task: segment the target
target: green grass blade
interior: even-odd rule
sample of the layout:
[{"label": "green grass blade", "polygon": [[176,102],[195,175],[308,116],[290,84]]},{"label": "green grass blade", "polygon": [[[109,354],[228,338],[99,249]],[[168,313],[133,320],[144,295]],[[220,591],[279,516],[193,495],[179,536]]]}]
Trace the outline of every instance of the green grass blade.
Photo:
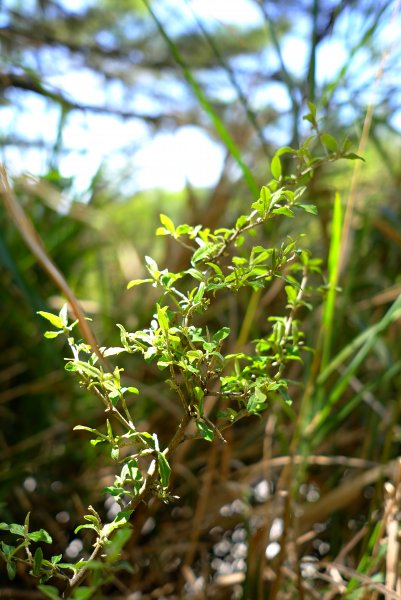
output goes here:
[{"label": "green grass blade", "polygon": [[[375,553],[374,550],[378,543],[382,534],[382,523],[380,520],[374,527],[368,542],[366,550],[362,556],[356,570],[357,573],[369,575],[371,569],[384,558],[384,555],[386,551],[386,547],[383,544],[380,549],[379,553]],[[361,583],[359,579],[354,577],[349,580],[347,587],[347,597],[356,600],[360,596],[361,588]],[[352,594],[353,590],[356,593]]]},{"label": "green grass blade", "polygon": [[394,321],[401,316],[401,294],[400,294],[379,322],[373,325],[364,331],[342,350],[336,357],[332,359],[327,367],[319,376],[316,383],[321,386],[329,377],[342,364],[361,347],[370,349],[374,344],[379,334],[383,331]]},{"label": "green grass blade", "polygon": [[[392,367],[385,371],[378,377],[364,386],[343,406],[330,415],[330,418],[323,422],[314,437],[314,445],[319,445],[333,431],[339,431],[344,421],[364,400],[365,394],[372,393],[382,388],[400,374],[401,370],[401,361],[397,361]],[[375,412],[382,421],[386,416],[386,409],[380,405],[380,408],[371,404],[365,405]]]},{"label": "green grass blade", "polygon": [[309,434],[319,428],[330,415],[333,407],[339,400],[349,384],[350,380],[369,354],[381,333],[385,331],[392,322],[401,317],[401,295],[399,295],[390,308],[380,321],[366,330],[343,349],[318,378],[317,384],[323,384],[334,371],[352,355],[354,356],[351,361],[338,379],[336,384],[330,393],[326,397],[326,402],[324,407],[315,417],[309,427]]},{"label": "green grass blade", "polygon": [[203,24],[192,7],[190,1],[186,0],[187,5],[190,9],[197,24],[204,37],[208,43],[218,62],[225,71],[227,76],[236,92],[239,101],[242,105],[246,113],[248,120],[251,124],[256,132],[266,157],[271,158],[269,149],[265,138],[262,129],[259,124],[255,113],[250,106],[247,98],[238,82],[234,71],[230,65],[225,59],[213,37],[208,31]]},{"label": "green grass blade", "polygon": [[340,194],[336,192],[334,204],[331,233],[331,239],[328,263],[328,277],[329,289],[325,301],[323,312],[323,343],[321,369],[324,370],[328,365],[332,343],[334,312],[337,293],[337,285],[339,276],[341,241],[343,214]]},{"label": "green grass blade", "polygon": [[161,35],[165,41],[173,57],[181,69],[186,80],[192,89],[202,107],[209,116],[220,138],[236,161],[242,172],[245,180],[250,190],[255,198],[259,198],[259,188],[248,166],[244,162],[240,151],[221,119],[208,100],[200,86],[193,75],[189,67],[184,60],[177,46],[168,34],[147,0],[143,0]]}]

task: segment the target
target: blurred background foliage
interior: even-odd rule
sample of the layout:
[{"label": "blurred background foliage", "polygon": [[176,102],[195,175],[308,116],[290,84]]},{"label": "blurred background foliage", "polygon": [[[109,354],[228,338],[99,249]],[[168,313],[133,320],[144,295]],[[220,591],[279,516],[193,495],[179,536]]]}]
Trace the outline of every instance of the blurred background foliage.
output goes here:
[{"label": "blurred background foliage", "polygon": [[[310,598],[333,598],[347,590],[350,597],[380,597],[379,587],[363,596],[361,577],[388,584],[389,541],[386,532],[384,475],[399,492],[391,466],[400,453],[400,329],[396,319],[375,330],[401,292],[401,225],[400,194],[401,60],[399,3],[368,0],[238,1],[222,16],[220,3],[204,0],[112,1],[3,0],[0,4],[0,99],[2,160],[12,174],[16,195],[48,252],[90,317],[100,345],[118,345],[117,322],[132,330],[147,323],[152,314],[153,291],[125,291],[128,280],[143,276],[143,255],[149,254],[171,269],[185,266],[186,254],[154,234],[161,211],[179,222],[201,223],[212,228],[230,224],[253,199],[254,191],[270,178],[268,164],[279,145],[297,145],[308,133],[307,100],[317,103],[322,128],[341,141],[348,136],[367,161],[360,166],[347,161],[318,170],[308,193],[318,208],[318,217],[304,216],[264,232],[267,245],[279,244],[286,235],[306,234],[305,245],[326,262],[331,242],[334,190],[353,206],[333,319],[331,357],[346,356],[319,384],[313,357],[292,373],[306,387],[294,389],[292,409],[273,406],[264,419],[242,422],[228,434],[228,447],[198,442],[180,449],[176,458],[173,492],[181,497],[176,505],[142,507],[135,518],[133,534],[123,552],[134,572],[110,577],[106,597],[139,598]],[[64,299],[23,242],[18,227],[0,204],[1,331],[0,348],[0,519],[20,522],[29,509],[34,522],[52,533],[56,549],[73,559],[82,548],[71,533],[90,502],[105,512],[111,508],[97,492],[110,481],[113,465],[70,430],[77,422],[95,427],[102,410],[62,372],[65,347],[43,340],[44,328],[35,311],[60,309]],[[142,397],[135,408],[138,423],[167,437],[175,428],[177,410],[156,369],[132,357],[124,363],[126,379],[141,388]],[[236,304],[223,302],[212,318],[240,334],[245,315],[254,317],[243,346],[266,331],[266,316],[283,312],[285,302],[278,283],[259,300],[241,294]],[[212,174],[203,185],[183,168],[185,153],[173,141],[183,131],[189,157]],[[316,348],[322,327],[321,299],[317,298],[313,312],[305,317],[307,342]],[[31,576],[21,573],[17,581],[0,589],[0,597],[18,597],[32,588]],[[363,361],[347,375],[355,341],[364,331],[370,344]],[[162,172],[181,172],[180,185],[164,190]],[[288,468],[288,456],[301,453],[308,458],[299,470]],[[172,150],[159,155],[156,140],[166,140]],[[144,147],[151,164],[145,177],[141,170]],[[335,568],[313,566],[322,560],[337,561]],[[90,537],[83,539],[85,552],[90,548]],[[294,502],[290,511],[285,501],[289,495]]]}]

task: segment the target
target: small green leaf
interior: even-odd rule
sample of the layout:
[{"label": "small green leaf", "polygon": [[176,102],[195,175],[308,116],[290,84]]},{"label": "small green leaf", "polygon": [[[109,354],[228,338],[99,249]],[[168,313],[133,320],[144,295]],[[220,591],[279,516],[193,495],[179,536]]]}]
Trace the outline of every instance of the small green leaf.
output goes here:
[{"label": "small green leaf", "polygon": [[24,526],[17,524],[12,523],[8,528],[11,533],[15,535],[25,536],[25,530]]},{"label": "small green leaf", "polygon": [[260,197],[263,202],[265,206],[265,208],[268,208],[268,206],[271,200],[271,193],[270,189],[266,186],[262,186],[260,194]]},{"label": "small green leaf", "polygon": [[170,235],[170,232],[164,227],[158,227],[156,230],[155,235],[158,236],[165,236]]},{"label": "small green leaf", "polygon": [[106,440],[108,438],[95,429],[86,426],[80,425],[76,425],[78,426],[74,426],[73,430],[75,431],[78,430],[82,430],[87,431],[91,433],[94,433],[100,436],[104,439]]},{"label": "small green leaf", "polygon": [[62,557],[62,554],[58,554],[60,555],[53,555],[51,558],[51,563],[53,564],[57,564],[61,561]]},{"label": "small green leaf", "polygon": [[[92,529],[97,532],[98,532],[98,528],[93,524],[85,524],[78,526],[74,531],[74,533],[78,533],[80,530],[85,529]],[[124,493],[124,490],[120,490],[123,491]]]},{"label": "small green leaf", "polygon": [[7,544],[2,541],[0,541],[0,543],[1,551],[4,556],[4,557],[8,557],[12,555],[16,549],[16,547]]},{"label": "small green leaf", "polygon": [[158,451],[157,455],[158,469],[160,476],[161,483],[163,488],[167,488],[169,484],[170,476],[171,472],[171,468],[164,454]]},{"label": "small green leaf", "polygon": [[209,442],[213,441],[214,437],[214,434],[213,429],[208,426],[206,422],[200,419],[196,421],[196,425],[199,432],[202,438]]},{"label": "small green leaf", "polygon": [[317,109],[315,104],[310,101],[308,101],[308,107],[310,111],[311,115],[314,119],[316,119]]},{"label": "small green leaf", "polygon": [[288,301],[292,303],[295,302],[297,295],[297,291],[294,287],[290,286],[285,286],[285,290],[287,295]]},{"label": "small green leaf", "polygon": [[338,148],[336,139],[334,137],[327,133],[323,133],[320,137],[323,144],[332,152],[336,152]]},{"label": "small green leaf", "polygon": [[197,291],[193,299],[194,304],[198,304],[201,300],[204,294],[205,289],[205,285],[204,282],[201,282]]},{"label": "small green leaf", "polygon": [[121,353],[126,351],[126,348],[120,347],[111,347],[106,349],[102,348],[101,349],[103,357],[107,357],[117,355]]},{"label": "small green leaf", "polygon": [[127,388],[126,387],[126,392],[127,391],[133,394],[139,394],[139,390],[135,387],[131,386]]},{"label": "small green leaf", "polygon": [[198,262],[205,259],[210,257],[212,254],[214,250],[215,246],[211,244],[205,244],[197,249],[194,253],[191,260],[191,264],[194,265]]},{"label": "small green leaf", "polygon": [[302,208],[305,212],[316,215],[318,214],[316,206],[312,204],[305,204],[297,203],[296,206]]},{"label": "small green leaf", "polygon": [[164,214],[160,214],[160,220],[163,226],[172,234],[174,234],[175,230],[175,227],[173,222],[168,216]]},{"label": "small green leaf", "polygon": [[266,408],[265,399],[266,401],[266,396],[259,388],[255,388],[254,394],[251,395],[248,401],[246,406],[247,410],[251,413],[257,414],[258,413]]},{"label": "small green leaf", "polygon": [[161,328],[164,332],[167,332],[169,327],[169,322],[167,314],[167,306],[161,308],[159,304],[156,304],[157,312],[157,317],[159,324]]},{"label": "small green leaf", "polygon": [[264,216],[266,209],[264,204],[261,198],[258,199],[258,200],[252,203],[251,207],[256,210],[259,214],[260,216]]},{"label": "small green leaf", "polygon": [[271,163],[271,171],[274,178],[278,180],[281,176],[282,172],[281,162],[279,156],[275,155],[272,160]]},{"label": "small green leaf", "polygon": [[63,569],[67,569],[73,571],[74,573],[76,572],[78,568],[77,564],[69,563],[65,563],[59,562],[57,565],[58,568]]},{"label": "small green leaf", "polygon": [[303,116],[303,120],[309,121],[313,126],[316,122],[310,114],[306,114],[308,115]]},{"label": "small green leaf", "polygon": [[190,350],[186,352],[186,358],[188,359],[190,363],[201,360],[203,357],[203,352],[200,350]]},{"label": "small green leaf", "polygon": [[212,352],[216,349],[216,345],[218,345],[214,342],[204,342],[203,345],[204,350],[205,350],[208,352]]},{"label": "small green leaf", "polygon": [[280,156],[287,153],[290,153],[295,155],[299,152],[295,149],[289,146],[284,146],[278,149],[276,153],[277,156]]},{"label": "small green leaf", "polygon": [[59,316],[63,323],[66,328],[68,324],[68,306],[66,302],[62,307],[59,313]]},{"label": "small green leaf", "polygon": [[127,289],[130,289],[135,286],[140,285],[144,283],[153,282],[153,280],[148,278],[146,279],[141,279],[131,280],[127,285]]},{"label": "small green leaf", "polygon": [[52,543],[52,539],[48,532],[43,529],[42,529],[35,531],[28,534],[28,538],[33,541],[36,542],[44,542],[50,544]]},{"label": "small green leaf", "polygon": [[85,514],[84,519],[96,525],[100,526],[100,521],[98,517],[92,514],[90,515],[86,515]]},{"label": "small green leaf", "polygon": [[7,564],[7,573],[8,577],[11,581],[14,580],[14,579],[16,575],[16,565],[14,561],[8,561]]},{"label": "small green leaf", "polygon": [[272,213],[278,215],[284,215],[290,217],[294,217],[294,214],[292,210],[285,206],[281,207],[280,207],[273,210]]},{"label": "small green leaf", "polygon": [[53,339],[57,337],[64,332],[60,330],[58,331],[47,331],[44,333],[44,337],[48,339]]},{"label": "small green leaf", "polygon": [[66,371],[81,371],[85,374],[92,378],[97,378],[101,375],[101,371],[95,367],[83,361],[79,360],[69,361],[65,366]]},{"label": "small green leaf", "polygon": [[107,441],[108,441],[106,437],[102,438],[91,439],[90,442],[91,445],[94,446],[98,445],[99,443],[103,443]]},{"label": "small green leaf", "polygon": [[42,547],[38,547],[35,552],[33,562],[33,566],[32,571],[34,576],[39,576],[43,558],[43,552],[41,548]]},{"label": "small green leaf", "polygon": [[[123,549],[125,545],[132,536],[132,532],[131,528],[122,528],[118,530],[110,541],[109,545],[107,547],[107,552],[108,560],[112,559],[118,560],[120,557]],[[119,566],[121,569],[121,563],[119,560]],[[104,563],[102,563],[103,569],[104,567]]]},{"label": "small green leaf", "polygon": [[230,335],[230,328],[228,327],[223,327],[214,334],[212,338],[214,342],[220,342],[225,339]]},{"label": "small green leaf", "polygon": [[207,262],[206,265],[212,268],[216,275],[220,276],[221,278],[223,275],[223,273],[220,267],[217,265],[213,263],[209,262]]},{"label": "small green leaf", "polygon": [[61,318],[57,315],[55,315],[51,313],[43,311],[38,311],[37,315],[38,314],[47,320],[54,326],[59,329],[63,329],[64,325],[62,318]]},{"label": "small green leaf", "polygon": [[234,256],[232,259],[233,264],[237,265],[238,266],[244,265],[248,262],[246,258],[242,257],[240,257]]},{"label": "small green leaf", "polygon": [[348,154],[344,154],[343,157],[344,158],[351,160],[362,160],[364,163],[365,161],[366,160],[362,157],[354,153],[346,153]]},{"label": "small green leaf", "polygon": [[112,460],[118,461],[119,459],[119,447],[113,447],[111,450],[111,456]]},{"label": "small green leaf", "polygon": [[74,362],[70,361],[64,367],[66,371],[71,372],[76,372],[78,369],[78,367]]},{"label": "small green leaf", "polygon": [[[187,224],[181,224],[177,226],[176,231],[178,235],[191,234],[194,228]],[[200,226],[196,226],[199,227],[200,229]]]},{"label": "small green leaf", "polygon": [[236,222],[235,227],[237,230],[241,229],[246,225],[248,220],[248,216],[246,215],[241,215],[241,216],[237,218]]},{"label": "small green leaf", "polygon": [[145,260],[148,270],[152,276],[157,282],[161,274],[160,273],[157,263],[150,257],[149,256],[145,256]]},{"label": "small green leaf", "polygon": [[107,487],[103,488],[102,493],[107,493],[113,496],[117,497],[122,496],[126,494],[126,492],[123,488],[114,486],[105,486]]},{"label": "small green leaf", "polygon": [[194,395],[196,399],[198,402],[203,400],[205,394],[203,390],[199,386],[195,386],[193,392],[194,390]]},{"label": "small green leaf", "polygon": [[203,416],[203,406],[205,393],[204,392],[199,386],[195,386],[194,389],[194,396],[198,403],[198,411],[199,415]]}]

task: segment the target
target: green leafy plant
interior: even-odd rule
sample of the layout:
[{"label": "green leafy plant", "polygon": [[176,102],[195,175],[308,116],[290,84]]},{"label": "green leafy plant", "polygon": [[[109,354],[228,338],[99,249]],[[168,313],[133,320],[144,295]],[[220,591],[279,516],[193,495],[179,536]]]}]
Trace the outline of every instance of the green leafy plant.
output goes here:
[{"label": "green leafy plant", "polygon": [[[145,258],[148,277],[131,281],[127,288],[150,284],[159,292],[149,327],[131,332],[119,323],[121,346],[100,348],[100,354],[77,337],[75,332],[78,321],[70,322],[66,304],[58,314],[39,312],[54,328],[44,335],[50,339],[65,335],[72,355],[64,368],[79,378],[80,383],[104,405],[105,425],[101,430],[78,424],[74,429],[89,432],[92,446],[106,445],[117,468],[114,483],[103,490],[119,503],[120,511],[112,521],[104,523],[94,507],[89,507],[86,522],[75,529],[75,534],[84,529],[94,530],[96,536],[90,559],[73,564],[61,563],[61,554],[45,560],[41,546],[31,549],[33,543],[51,543],[51,537],[43,530],[29,533],[29,514],[24,525],[0,523],[0,528],[18,537],[16,546],[1,542],[0,555],[6,563],[9,579],[15,578],[18,563],[23,563],[39,581],[39,589],[49,598],[89,598],[103,581],[100,576],[91,587],[82,586],[89,571],[107,571],[118,558],[123,544],[129,536],[130,519],[139,504],[155,496],[167,503],[174,500],[170,487],[170,460],[177,447],[186,440],[196,438],[224,443],[225,430],[241,419],[264,412],[274,403],[291,404],[287,368],[293,361],[301,361],[305,346],[299,312],[311,309],[310,296],[317,291],[310,278],[320,273],[320,260],[312,257],[299,238],[286,237],[277,248],[253,243],[257,230],[279,219],[295,217],[300,211],[316,214],[315,206],[302,200],[315,168],[340,158],[358,158],[349,149],[347,142],[340,148],[331,136],[319,133],[315,107],[310,104],[310,114],[306,116],[316,131],[299,149],[284,147],[276,153],[271,163],[272,178],[248,211],[238,217],[233,227],[214,230],[186,224],[176,226],[167,215],[161,214],[157,235],[170,237],[192,253],[187,269],[175,273],[161,267],[150,257]],[[108,360],[121,353],[140,354],[147,363],[154,362],[165,377],[165,382],[181,412],[175,431],[165,447],[161,447],[157,432],[138,430],[130,411],[130,397],[140,394],[137,388],[124,386],[123,369],[118,366],[110,369]],[[237,294],[245,287],[257,291],[270,286],[277,279],[283,279],[286,298],[286,314],[268,317],[269,330],[265,337],[254,340],[251,353],[236,347],[228,326],[217,326],[208,316],[220,295]],[[282,155],[287,155],[294,168],[288,175],[282,165]],[[314,156],[318,142],[322,142],[325,152],[324,156]],[[59,588],[45,583],[51,579],[60,580]]]}]

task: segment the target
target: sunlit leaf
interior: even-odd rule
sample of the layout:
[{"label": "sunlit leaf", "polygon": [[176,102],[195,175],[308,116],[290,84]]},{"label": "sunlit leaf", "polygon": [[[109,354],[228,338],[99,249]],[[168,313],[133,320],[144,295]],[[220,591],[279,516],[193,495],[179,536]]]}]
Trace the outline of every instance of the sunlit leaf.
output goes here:
[{"label": "sunlit leaf", "polygon": [[173,222],[168,216],[164,214],[160,214],[160,220],[163,226],[172,234],[174,234],[175,230],[175,227]]},{"label": "sunlit leaf", "polygon": [[167,488],[169,484],[170,476],[171,472],[171,468],[165,456],[162,452],[158,452],[157,457],[158,470],[160,475],[160,480],[163,488]]},{"label": "sunlit leaf", "polygon": [[278,155],[275,155],[272,160],[271,163],[271,170],[272,174],[275,179],[280,179],[282,172],[282,168],[280,159]]},{"label": "sunlit leaf", "polygon": [[153,282],[153,280],[148,278],[146,279],[141,279],[131,280],[127,285],[127,289],[131,289],[132,287],[146,283]]},{"label": "sunlit leaf", "polygon": [[272,213],[278,215],[284,215],[288,217],[294,217],[294,214],[292,210],[285,206],[281,207],[280,207],[273,210]]},{"label": "sunlit leaf", "polygon": [[92,529],[97,532],[98,530],[98,528],[93,524],[82,524],[84,525],[79,525],[76,529],[75,527],[74,533],[78,533],[80,530],[85,529]]},{"label": "sunlit leaf", "polygon": [[54,326],[58,329],[63,329],[64,325],[63,321],[61,317],[48,312],[42,311],[38,311],[37,315],[38,314],[47,320]]}]

